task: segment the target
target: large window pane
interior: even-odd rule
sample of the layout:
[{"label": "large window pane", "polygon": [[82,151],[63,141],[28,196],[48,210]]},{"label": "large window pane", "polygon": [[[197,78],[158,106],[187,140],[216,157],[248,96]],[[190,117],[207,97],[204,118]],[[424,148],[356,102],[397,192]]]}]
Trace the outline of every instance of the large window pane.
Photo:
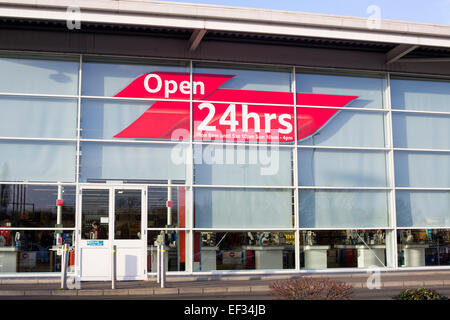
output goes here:
[{"label": "large window pane", "polygon": [[155,180],[159,182],[167,182],[168,179],[181,180],[185,180],[185,164],[186,146],[177,144],[168,145],[158,144],[126,143],[107,143],[83,142],[81,146],[82,153],[81,164],[81,181],[91,182],[101,180],[133,180],[137,181],[148,180]]},{"label": "large window pane", "polygon": [[293,196],[291,190],[275,189],[277,190],[257,189],[232,189],[218,188],[211,189],[197,188],[195,191],[195,227],[201,228],[276,228],[293,227]]},{"label": "large window pane", "polygon": [[82,191],[82,239],[109,239],[109,189],[86,189]]},{"label": "large window pane", "polygon": [[450,265],[450,229],[417,229],[409,230],[405,230],[398,230],[397,236],[398,250],[398,265],[402,267],[440,266],[446,266]]},{"label": "large window pane", "polygon": [[[227,66],[203,63],[199,63],[194,66],[194,70],[193,81],[199,81],[202,75],[206,74],[211,75],[226,75],[233,76],[220,85],[218,89],[226,89],[258,91],[264,91],[284,93],[292,92],[292,77],[289,69],[278,69],[261,67],[249,68],[244,67],[240,68],[235,66],[232,69]],[[227,95],[225,90],[225,94],[215,93],[220,95],[220,101],[247,102],[254,102],[255,96],[250,94],[239,95],[237,96],[230,91]],[[281,94],[272,102],[275,104],[293,104],[293,94],[285,95]],[[213,97],[208,97],[209,100],[215,101],[214,94]],[[260,95],[257,99],[263,99]]]},{"label": "large window pane", "polygon": [[347,230],[325,231],[320,230],[308,231],[302,231],[300,240],[301,256],[301,268],[310,269],[343,268],[372,268],[373,266],[386,267],[386,246],[385,244],[386,234],[385,230],[376,229],[374,230]]},{"label": "large window pane", "polygon": [[189,245],[187,245],[188,238],[186,231],[159,231],[149,230],[147,236],[147,271],[153,273],[157,273],[157,253],[158,255],[157,246],[159,244],[165,244],[165,271],[185,271],[186,261],[190,257],[189,252]]},{"label": "large window pane", "polygon": [[416,79],[399,78],[390,80],[392,108],[397,109],[413,110],[450,112],[450,81],[437,81],[422,79]]},{"label": "large window pane", "polygon": [[114,223],[114,239],[141,239],[142,233],[141,221],[142,215],[142,194],[141,190],[116,189],[115,192]]},{"label": "large window pane", "polygon": [[[335,146],[370,147],[385,147],[384,113],[380,112],[365,112],[344,110],[340,110],[314,134],[298,142],[301,145]],[[302,122],[300,122],[298,127],[299,133],[301,137]],[[301,108],[297,108],[297,112],[301,112]]]},{"label": "large window pane", "polygon": [[365,228],[384,227],[388,226],[388,201],[387,192],[383,191],[361,190],[362,191],[344,190],[335,191],[325,190],[301,190],[299,193],[299,205],[300,227],[305,228]]},{"label": "large window pane", "polygon": [[359,96],[347,105],[347,107],[358,108],[375,108],[380,109],[384,108],[384,97],[385,79],[374,77],[367,77],[348,75],[315,74],[297,73],[296,78],[297,93],[305,93],[341,95]]},{"label": "large window pane", "polygon": [[393,113],[393,123],[394,147],[403,148],[421,148],[450,149],[450,116],[438,115],[425,115],[398,113]]},{"label": "large window pane", "polygon": [[276,269],[295,269],[295,233],[293,232],[227,232],[196,232],[194,239],[194,271],[229,270],[253,270]]},{"label": "large window pane", "polygon": [[0,140],[0,181],[34,181],[57,182],[74,182],[75,178],[76,151],[76,143],[72,142],[55,142],[33,141],[20,141]]},{"label": "large window pane", "polygon": [[195,183],[198,184],[237,185],[252,185],[287,186],[292,184],[292,149],[272,147],[252,147],[225,145],[194,145]]},{"label": "large window pane", "polygon": [[190,136],[189,132],[190,128],[189,121],[190,106],[188,102],[175,102],[161,101],[155,102],[151,101],[143,102],[119,101],[92,99],[83,99],[82,108],[82,119],[81,123],[82,131],[82,138],[89,139],[144,139],[167,140],[189,140]]},{"label": "large window pane", "polygon": [[435,152],[431,153],[421,152],[413,152],[395,151],[395,179],[397,187],[416,187],[445,188],[450,187],[450,153],[439,153]]},{"label": "large window pane", "polygon": [[[8,226],[11,227],[55,227],[57,220],[57,208],[56,201],[58,198],[58,186],[28,185],[18,185],[2,184],[0,187],[0,227]],[[60,216],[62,227],[68,228],[75,226],[75,186],[60,186],[62,197],[63,203]]]},{"label": "large window pane", "polygon": [[44,231],[22,230],[6,231],[2,230],[0,234],[8,234],[9,237],[12,237],[12,242],[0,246],[0,273],[45,272],[61,272],[61,256],[57,254],[57,250],[61,249],[61,245],[56,245],[55,240],[58,237],[65,243],[69,245],[68,259],[68,272],[75,271],[75,262],[74,233],[71,231],[66,231],[57,235],[55,231]]},{"label": "large window pane", "polygon": [[105,62],[95,59],[89,58],[83,64],[83,79],[82,94],[86,96],[114,96],[125,88],[140,76],[148,73],[157,72],[179,72],[189,74],[189,68],[185,62],[162,63],[154,61],[146,63],[137,61],[133,62],[129,61],[125,62],[119,60],[115,61]]},{"label": "large window pane", "polygon": [[0,70],[1,74],[6,76],[1,77],[0,82],[0,92],[39,94],[49,94],[72,95],[76,95],[78,87],[78,76],[79,62],[52,58],[39,59],[35,58],[25,58],[21,59],[17,58],[0,57]]},{"label": "large window pane", "polygon": [[149,228],[173,227],[186,228],[186,187],[148,187],[148,200],[147,204],[148,216],[147,222]]},{"label": "large window pane", "polygon": [[300,149],[298,153],[299,172],[299,185],[306,186],[332,186],[355,187],[383,187],[387,186],[386,168],[386,157],[384,152],[376,151],[350,151],[334,150]]},{"label": "large window pane", "polygon": [[9,137],[26,137],[57,138],[76,138],[77,114],[77,101],[73,99],[40,98],[12,97],[0,97],[0,136]]},{"label": "large window pane", "polygon": [[450,192],[428,191],[418,191],[396,190],[397,225],[401,227],[450,227]]}]

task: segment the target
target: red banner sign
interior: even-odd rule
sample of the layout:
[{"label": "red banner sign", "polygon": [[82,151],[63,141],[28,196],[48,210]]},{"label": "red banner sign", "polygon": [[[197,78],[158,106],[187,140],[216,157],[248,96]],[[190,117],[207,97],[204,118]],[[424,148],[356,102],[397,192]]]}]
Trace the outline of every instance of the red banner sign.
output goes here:
[{"label": "red banner sign", "polygon": [[[245,90],[221,89],[219,87],[234,76],[228,75],[194,74],[191,87],[190,75],[185,73],[155,72],[140,76],[115,96],[118,97],[158,99],[169,99],[174,101],[157,101],[143,114],[126,128],[113,137],[122,138],[189,139],[190,121],[190,103],[176,100],[189,100],[191,95],[196,102],[193,103],[193,136],[195,140],[291,142],[295,140],[294,125],[295,117],[294,108],[280,105],[294,105],[294,94],[287,92],[280,92]],[[350,96],[297,93],[296,98],[297,108],[296,113],[298,133],[296,138],[300,140],[308,137],[320,129],[340,109],[358,96]],[[317,108],[319,106],[336,108]]]}]

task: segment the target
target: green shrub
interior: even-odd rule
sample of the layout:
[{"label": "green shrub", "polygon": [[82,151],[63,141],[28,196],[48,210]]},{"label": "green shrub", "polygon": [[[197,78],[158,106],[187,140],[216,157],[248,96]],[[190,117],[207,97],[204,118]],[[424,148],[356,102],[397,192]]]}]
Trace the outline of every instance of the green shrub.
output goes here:
[{"label": "green shrub", "polygon": [[425,288],[419,288],[414,290],[412,289],[406,289],[402,291],[397,295],[392,298],[395,300],[447,300],[448,298],[438,293],[434,290]]},{"label": "green shrub", "polygon": [[299,279],[279,281],[270,284],[271,294],[282,299],[293,300],[350,300],[354,290],[352,286],[343,282],[326,279],[316,279],[308,277],[303,277]]}]

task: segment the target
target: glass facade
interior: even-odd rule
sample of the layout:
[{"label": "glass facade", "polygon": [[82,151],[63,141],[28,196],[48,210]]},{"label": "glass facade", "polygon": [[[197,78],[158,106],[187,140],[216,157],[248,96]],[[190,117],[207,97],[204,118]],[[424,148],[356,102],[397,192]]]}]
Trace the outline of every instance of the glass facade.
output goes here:
[{"label": "glass facade", "polygon": [[[172,272],[197,272],[255,270],[289,270],[343,268],[449,266],[450,197],[450,80],[405,77],[387,73],[311,70],[295,67],[243,66],[236,64],[81,56],[12,56],[1,55],[0,71],[11,76],[0,82],[0,275],[25,272],[57,272],[60,268],[58,248],[63,242],[71,245],[70,266],[74,272],[83,267],[78,256],[84,251],[78,247],[100,241],[143,241],[146,248],[145,264],[148,273],[155,272],[156,243],[164,242],[168,248],[168,270]],[[128,184],[129,189],[109,189]]]}]

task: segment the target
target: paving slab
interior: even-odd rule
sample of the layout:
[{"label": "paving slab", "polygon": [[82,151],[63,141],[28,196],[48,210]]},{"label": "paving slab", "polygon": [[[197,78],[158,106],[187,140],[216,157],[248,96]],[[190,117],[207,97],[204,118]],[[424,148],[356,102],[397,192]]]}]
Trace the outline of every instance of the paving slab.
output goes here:
[{"label": "paving slab", "polygon": [[87,289],[89,290],[78,290],[78,296],[103,296],[104,294],[103,290],[91,290]]}]

